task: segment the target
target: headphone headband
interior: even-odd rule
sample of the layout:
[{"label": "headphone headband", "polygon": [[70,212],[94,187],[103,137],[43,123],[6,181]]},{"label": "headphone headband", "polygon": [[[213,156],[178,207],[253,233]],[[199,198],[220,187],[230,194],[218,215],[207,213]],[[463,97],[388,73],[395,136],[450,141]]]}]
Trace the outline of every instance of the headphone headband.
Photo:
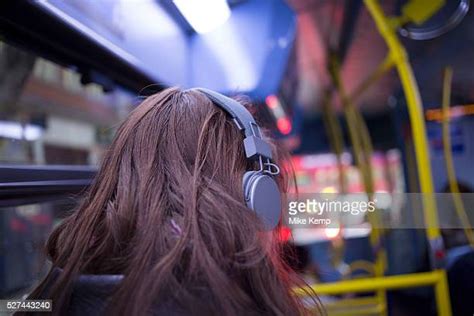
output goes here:
[{"label": "headphone headband", "polygon": [[198,91],[204,94],[216,105],[226,112],[233,120],[239,129],[244,131],[245,136],[244,143],[244,147],[247,158],[251,159],[255,159],[260,156],[265,158],[272,159],[271,147],[267,142],[262,139],[260,129],[250,112],[240,103],[230,98],[211,90],[203,88],[194,88],[190,90]]}]

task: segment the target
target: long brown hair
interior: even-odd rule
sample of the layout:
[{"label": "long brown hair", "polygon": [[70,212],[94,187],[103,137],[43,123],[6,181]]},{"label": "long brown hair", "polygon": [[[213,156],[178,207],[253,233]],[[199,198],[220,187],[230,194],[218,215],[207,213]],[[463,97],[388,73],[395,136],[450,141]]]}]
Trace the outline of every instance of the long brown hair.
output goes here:
[{"label": "long brown hair", "polygon": [[[62,269],[60,276],[53,278],[52,271],[30,296],[53,298],[56,313],[65,312],[71,296],[73,283],[79,274],[123,274],[124,278],[108,301],[107,310],[119,314],[138,315],[150,312],[156,303],[171,300],[192,311],[205,310],[210,313],[230,315],[245,314],[293,315],[307,312],[290,290],[295,283],[280,257],[274,235],[261,232],[261,224],[255,214],[245,206],[242,189],[242,177],[245,171],[257,168],[245,159],[241,134],[231,120],[205,96],[198,92],[170,88],[143,101],[121,126],[101,165],[95,180],[78,209],[55,229],[48,242],[47,249],[53,267]],[[280,183],[283,191],[285,186],[281,178]]]}]

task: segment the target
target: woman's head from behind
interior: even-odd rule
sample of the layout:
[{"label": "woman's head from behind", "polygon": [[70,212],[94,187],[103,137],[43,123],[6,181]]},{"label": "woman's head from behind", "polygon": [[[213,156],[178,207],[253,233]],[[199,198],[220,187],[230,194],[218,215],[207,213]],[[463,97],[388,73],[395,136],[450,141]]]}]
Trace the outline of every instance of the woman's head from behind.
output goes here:
[{"label": "woman's head from behind", "polygon": [[72,290],[73,280],[80,274],[123,274],[124,278],[110,300],[109,310],[129,314],[140,314],[152,308],[156,302],[175,301],[185,306],[217,313],[236,314],[251,311],[261,314],[289,314],[300,308],[290,292],[288,274],[282,266],[270,235],[261,233],[262,224],[245,203],[242,190],[242,177],[246,170],[254,170],[258,167],[246,159],[243,146],[243,136],[229,117],[203,94],[197,91],[182,91],[173,87],[150,97],[134,110],[120,128],[109,150],[106,154],[96,179],[79,208],[54,231],[48,243],[48,250],[54,266],[64,269],[49,294],[60,304],[66,305]]}]

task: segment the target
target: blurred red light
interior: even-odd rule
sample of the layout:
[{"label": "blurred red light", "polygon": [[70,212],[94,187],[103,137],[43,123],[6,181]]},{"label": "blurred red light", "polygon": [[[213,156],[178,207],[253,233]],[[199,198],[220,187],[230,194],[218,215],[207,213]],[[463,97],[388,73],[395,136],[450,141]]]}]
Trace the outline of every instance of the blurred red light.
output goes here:
[{"label": "blurred red light", "polygon": [[292,130],[292,126],[290,120],[286,117],[282,117],[277,120],[277,127],[282,134],[284,135],[288,135],[291,131]]},{"label": "blurred red light", "polygon": [[282,226],[279,231],[279,237],[280,241],[285,242],[291,239],[292,239],[292,234],[291,229],[285,226]]},{"label": "blurred red light", "polygon": [[26,232],[28,229],[27,224],[22,221],[21,220],[16,218],[12,218],[10,221],[9,225],[11,230],[15,232]]},{"label": "blurred red light", "polygon": [[278,102],[279,104],[278,98],[274,95],[270,95],[266,97],[265,101],[268,107],[273,110],[274,108],[275,110],[278,106]]}]

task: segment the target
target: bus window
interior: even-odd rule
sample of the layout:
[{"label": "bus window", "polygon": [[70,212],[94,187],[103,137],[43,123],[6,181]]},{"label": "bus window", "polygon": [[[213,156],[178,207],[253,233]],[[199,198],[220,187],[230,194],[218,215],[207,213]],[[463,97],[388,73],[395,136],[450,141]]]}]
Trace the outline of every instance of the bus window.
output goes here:
[{"label": "bus window", "polygon": [[36,56],[13,46],[0,42],[0,57],[1,73],[6,75],[2,76],[0,83],[0,164],[83,164],[95,165],[99,160],[106,145],[110,142],[115,128],[121,120],[130,110],[133,98],[130,94],[119,88],[105,92],[103,87],[93,83],[87,83],[87,79],[74,69],[66,67]]},{"label": "bus window", "polygon": [[[100,160],[103,152],[111,140],[116,128],[131,109],[133,100],[132,95],[118,87],[110,91],[104,91],[104,87],[88,82],[78,71],[39,57],[19,48],[0,42],[0,183],[24,181],[60,179],[74,176],[73,170],[86,170],[91,173],[93,168]],[[7,196],[3,191],[0,206],[0,298],[22,298],[39,279],[47,272],[48,263],[45,251],[45,243],[52,230],[77,203],[71,191],[50,191],[42,187],[44,195],[39,192],[14,192],[18,197]],[[81,165],[74,168],[70,166],[55,167],[50,165]],[[30,170],[39,173],[33,175]],[[77,192],[83,188],[77,187]]]}]

